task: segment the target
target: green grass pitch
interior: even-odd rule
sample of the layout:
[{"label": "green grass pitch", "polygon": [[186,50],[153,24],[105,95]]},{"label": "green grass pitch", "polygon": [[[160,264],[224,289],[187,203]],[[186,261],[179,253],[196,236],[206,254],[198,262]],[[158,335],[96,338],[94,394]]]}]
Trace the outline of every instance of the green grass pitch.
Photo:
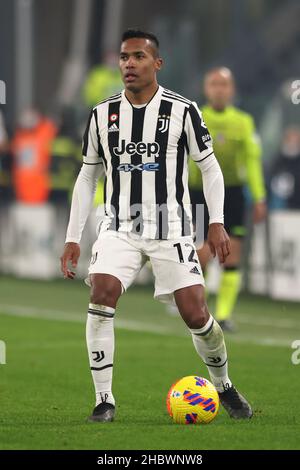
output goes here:
[{"label": "green grass pitch", "polygon": [[153,300],[151,289],[133,288],[120,300],[116,321],[116,346],[113,389],[117,404],[116,421],[110,424],[89,423],[85,420],[94,406],[94,393],[86,353],[84,325],[88,299],[88,289],[80,282],[58,281],[54,282],[26,281],[0,278],[0,339],[6,342],[6,365],[0,365],[0,449],[95,449],[99,450],[126,449],[194,449],[300,449],[300,419],[299,389],[300,385],[300,365],[292,365],[292,341],[300,338],[300,317],[299,304],[273,302],[265,298],[242,296],[236,310],[237,334],[226,336],[229,358],[230,375],[237,387],[252,403],[255,415],[251,421],[243,422],[231,420],[222,408],[212,424],[204,426],[182,426],[173,424],[167,413],[165,402],[169,387],[181,376],[196,374],[209,378],[207,371],[194,350],[191,339],[182,320],[165,314],[163,305]]}]

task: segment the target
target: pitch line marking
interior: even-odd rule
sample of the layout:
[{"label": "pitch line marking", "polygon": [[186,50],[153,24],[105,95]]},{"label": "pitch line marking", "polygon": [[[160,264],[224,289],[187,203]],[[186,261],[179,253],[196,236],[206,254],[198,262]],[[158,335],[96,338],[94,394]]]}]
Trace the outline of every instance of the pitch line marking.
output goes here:
[{"label": "pitch line marking", "polygon": [[[34,318],[57,321],[68,321],[81,323],[85,323],[86,319],[86,315],[80,312],[74,313],[68,313],[64,311],[16,305],[10,305],[0,304],[0,310],[5,314],[12,316],[30,318]],[[170,336],[186,337],[190,334],[183,328],[182,333],[180,334],[171,330],[166,327],[149,324],[132,320],[126,320],[115,318],[116,328],[134,331],[138,331]],[[238,343],[249,343],[266,346],[290,347],[290,340],[271,337],[267,337],[255,338],[251,335],[241,334],[238,336],[231,336],[230,341]],[[257,323],[251,322],[252,325]]]}]

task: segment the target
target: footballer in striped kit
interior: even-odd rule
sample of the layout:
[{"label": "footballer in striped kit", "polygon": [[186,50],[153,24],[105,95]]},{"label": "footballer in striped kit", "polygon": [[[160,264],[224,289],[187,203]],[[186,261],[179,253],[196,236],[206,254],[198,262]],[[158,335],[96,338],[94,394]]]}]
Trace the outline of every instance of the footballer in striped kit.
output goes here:
[{"label": "footballer in striped kit", "polygon": [[[220,263],[224,263],[230,252],[229,238],[223,224],[224,183],[221,170],[213,151],[212,140],[196,104],[184,97],[159,85],[156,76],[164,63],[159,54],[159,42],[153,34],[137,30],[128,30],[122,37],[119,60],[120,70],[125,87],[121,92],[101,102],[91,110],[83,140],[83,164],[74,187],[65,247],[61,260],[61,268],[65,278],[73,279],[76,273],[68,268],[69,261],[75,269],[79,258],[81,236],[92,206],[97,182],[100,176],[105,176],[104,200],[105,214],[92,250],[88,281],[91,287],[86,328],[86,335],[89,361],[95,388],[96,400],[90,421],[109,422],[114,421],[116,405],[112,389],[114,358],[114,319],[120,296],[130,287],[146,260],[150,260],[155,278],[154,297],[163,302],[175,302],[184,321],[190,332],[195,349],[207,368],[212,382],[220,395],[221,402],[232,418],[247,419],[252,416],[251,407],[233,386],[228,374],[228,358],[222,330],[208,310],[205,300],[204,279],[194,243],[188,183],[188,158],[192,158],[202,172],[205,197],[209,212],[209,245],[214,256],[218,255]],[[192,396],[186,392],[184,405],[191,410],[187,419],[191,421],[200,419],[200,410],[207,416],[214,416],[218,402],[205,404],[198,396],[195,405]],[[206,389],[199,380],[198,389]]]}]

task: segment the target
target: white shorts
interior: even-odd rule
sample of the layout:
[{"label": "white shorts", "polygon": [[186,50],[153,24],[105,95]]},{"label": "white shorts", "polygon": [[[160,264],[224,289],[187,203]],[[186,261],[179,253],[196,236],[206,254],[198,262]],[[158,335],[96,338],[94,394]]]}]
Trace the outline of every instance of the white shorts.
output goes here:
[{"label": "white shorts", "polygon": [[204,285],[204,280],[201,268],[192,237],[187,236],[176,239],[163,240],[145,239],[130,232],[119,232],[108,230],[99,234],[98,238],[94,244],[92,250],[92,255],[89,270],[89,274],[103,273],[112,275],[120,280],[120,281],[125,292],[132,283],[146,261],[150,259],[155,279],[155,288],[154,297],[165,303],[174,303],[174,299],[173,292],[179,289],[197,284]]}]

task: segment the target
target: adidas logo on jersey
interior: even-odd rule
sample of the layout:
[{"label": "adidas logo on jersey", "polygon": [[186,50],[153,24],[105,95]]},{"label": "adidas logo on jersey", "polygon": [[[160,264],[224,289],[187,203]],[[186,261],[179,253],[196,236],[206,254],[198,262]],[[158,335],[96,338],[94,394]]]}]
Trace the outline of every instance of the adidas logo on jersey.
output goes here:
[{"label": "adidas logo on jersey", "polygon": [[115,123],[113,124],[108,128],[108,132],[115,132],[119,131],[119,128],[118,127]]},{"label": "adidas logo on jersey", "polygon": [[192,273],[200,275],[201,274],[198,268],[196,267],[198,266],[194,266],[190,271],[190,273]]}]

